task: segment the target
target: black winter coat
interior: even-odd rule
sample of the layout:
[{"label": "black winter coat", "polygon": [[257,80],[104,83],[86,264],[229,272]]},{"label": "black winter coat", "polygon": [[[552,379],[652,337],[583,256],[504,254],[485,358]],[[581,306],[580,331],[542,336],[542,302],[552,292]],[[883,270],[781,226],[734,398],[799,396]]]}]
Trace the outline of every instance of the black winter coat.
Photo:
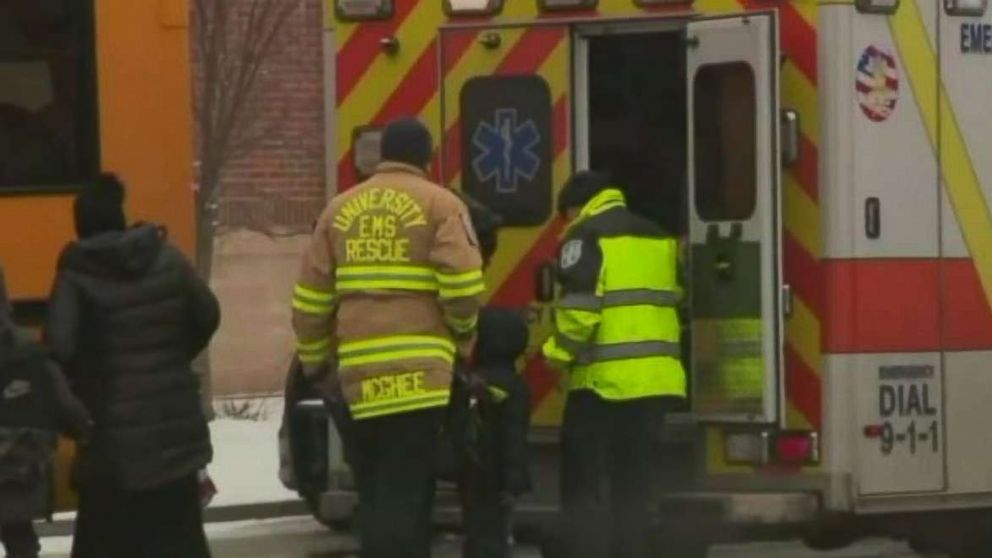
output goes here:
[{"label": "black winter coat", "polygon": [[[450,406],[448,427],[456,455],[455,464],[461,471],[462,481],[469,492],[494,491],[518,495],[531,489],[527,450],[527,438],[530,425],[530,395],[527,383],[517,370],[516,362],[525,352],[529,335],[526,323],[517,311],[487,306],[480,312],[474,365],[471,374],[461,373],[455,383]],[[477,408],[470,408],[469,401],[474,395],[478,400]],[[474,383],[480,379],[483,385],[466,385],[465,380]]]},{"label": "black winter coat", "polygon": [[73,389],[91,412],[95,426],[89,444],[81,448],[76,471],[76,481],[109,483],[127,490],[149,490],[193,473],[211,461],[212,453],[208,428],[199,397],[198,380],[191,367],[191,360],[206,347],[219,324],[219,307],[216,299],[178,250],[166,243],[164,229],[144,224],[123,232],[110,232],[70,244],[61,254],[55,287],[51,298],[46,336]]},{"label": "black winter coat", "polygon": [[0,340],[0,523],[27,522],[50,513],[47,496],[46,474],[52,465],[59,432],[69,433],[77,438],[85,438],[89,428],[89,419],[83,406],[71,393],[66,381],[41,345],[18,337]]}]

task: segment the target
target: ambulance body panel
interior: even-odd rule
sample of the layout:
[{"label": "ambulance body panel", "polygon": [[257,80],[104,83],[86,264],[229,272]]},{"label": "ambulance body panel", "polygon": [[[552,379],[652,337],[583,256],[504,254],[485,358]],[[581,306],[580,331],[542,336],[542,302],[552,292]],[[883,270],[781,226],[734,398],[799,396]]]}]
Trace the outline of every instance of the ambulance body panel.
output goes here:
[{"label": "ambulance body panel", "polygon": [[[528,316],[534,334],[525,373],[533,392],[538,477],[555,485],[554,443],[565,396],[562,377],[546,368],[536,354],[550,327],[550,306],[533,295],[542,264],[553,259],[562,225],[553,212],[554,195],[575,168],[647,169],[649,176],[627,175],[632,184],[660,184],[661,193],[632,187],[633,207],[664,223],[687,243],[689,304],[686,353],[693,389],[686,412],[673,417],[667,431],[692,458],[687,485],[693,494],[763,497],[761,522],[808,520],[835,513],[861,516],[992,507],[992,446],[982,441],[992,415],[992,310],[992,217],[992,112],[987,107],[992,81],[992,13],[951,14],[952,6],[983,4],[926,0],[891,1],[703,0],[645,7],[630,0],[600,0],[596,7],[545,12],[536,1],[508,0],[493,14],[458,15],[445,10],[460,3],[395,0],[389,18],[354,22],[340,16],[348,0],[328,0],[328,53],[333,53],[335,95],[328,101],[337,192],[352,186],[373,168],[378,130],[395,116],[416,114],[430,127],[439,145],[432,170],[440,184],[464,191],[501,212],[508,223],[488,277],[490,303],[518,308]],[[349,484],[331,428],[326,511],[339,513]],[[541,490],[533,509],[554,509],[554,489]],[[622,156],[640,146],[648,151],[625,167]],[[658,53],[653,65],[644,50]]]}]

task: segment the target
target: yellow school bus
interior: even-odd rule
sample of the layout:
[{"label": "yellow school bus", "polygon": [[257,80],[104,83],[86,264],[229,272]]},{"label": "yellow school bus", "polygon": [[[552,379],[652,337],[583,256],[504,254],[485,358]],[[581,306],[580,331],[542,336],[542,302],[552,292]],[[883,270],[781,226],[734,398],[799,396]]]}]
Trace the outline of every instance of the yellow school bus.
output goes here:
[{"label": "yellow school bus", "polygon": [[[117,173],[128,185],[127,208],[132,219],[151,219],[168,227],[171,240],[192,255],[195,235],[192,163],[192,125],[187,0],[47,0],[0,2],[0,255],[19,322],[28,325],[40,325],[60,249],[74,237],[72,203],[74,191],[100,171]],[[55,484],[56,510],[70,509],[74,504],[67,480],[72,451],[70,443],[61,444]]]}]

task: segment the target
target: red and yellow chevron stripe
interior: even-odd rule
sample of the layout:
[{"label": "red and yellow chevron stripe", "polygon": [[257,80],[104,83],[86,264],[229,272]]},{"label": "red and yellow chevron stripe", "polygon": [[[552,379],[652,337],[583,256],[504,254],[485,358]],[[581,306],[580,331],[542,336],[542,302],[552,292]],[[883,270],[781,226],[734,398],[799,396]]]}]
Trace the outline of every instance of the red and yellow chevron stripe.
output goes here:
[{"label": "red and yellow chevron stripe", "polygon": [[[443,167],[443,175],[436,178],[456,188],[461,174],[458,103],[446,98],[442,115],[441,84],[450,92],[477,75],[535,73],[543,76],[551,88],[554,105],[554,184],[559,187],[571,170],[569,142],[569,77],[571,58],[567,28],[553,25],[500,27],[502,42],[500,49],[487,49],[480,45],[481,28],[439,30],[453,23],[532,22],[542,18],[535,1],[508,0],[499,18],[448,18],[437,0],[395,0],[395,14],[389,21],[358,23],[327,22],[337,31],[337,92],[336,143],[338,184],[343,190],[357,181],[351,147],[353,130],[362,125],[380,125],[400,115],[416,115],[429,125],[436,138],[444,138],[434,168]],[[818,117],[816,87],[816,0],[696,0],[693,8],[704,13],[724,13],[777,8],[781,18],[781,43],[786,59],[782,72],[783,105],[799,110],[803,136],[801,163],[786,173],[784,201],[786,279],[795,292],[795,312],[787,326],[786,381],[788,398],[787,425],[793,428],[817,428],[820,423],[820,330],[823,296],[820,285],[820,240],[817,174]],[[506,230],[500,243],[515,249],[499,251],[490,272],[491,296],[505,305],[525,306],[530,303],[534,267],[553,256],[560,225],[552,220],[540,227]],[[555,396],[556,378],[533,362],[527,372],[537,402],[536,423],[553,423],[560,410],[560,398]],[[665,10],[684,12],[688,6],[648,9],[637,8],[633,0],[600,0],[598,10],[566,15],[570,17],[634,17]],[[380,47],[380,40],[394,36],[400,46],[398,52],[389,55]]]}]

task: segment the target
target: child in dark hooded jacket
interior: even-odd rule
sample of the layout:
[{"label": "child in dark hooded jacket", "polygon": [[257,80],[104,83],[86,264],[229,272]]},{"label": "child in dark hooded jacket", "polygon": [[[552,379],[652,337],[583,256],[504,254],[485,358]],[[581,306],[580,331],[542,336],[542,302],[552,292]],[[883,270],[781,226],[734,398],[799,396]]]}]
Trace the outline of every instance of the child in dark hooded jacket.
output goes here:
[{"label": "child in dark hooded jacket", "polygon": [[527,347],[528,333],[526,324],[517,311],[489,306],[481,311],[479,321],[479,337],[469,382],[470,406],[468,431],[461,487],[466,536],[463,556],[474,558],[506,558],[510,556],[511,522],[514,501],[531,488],[527,459],[527,435],[530,425],[530,399],[528,386],[517,370],[516,363]]},{"label": "child in dark hooded jacket", "polygon": [[49,513],[46,485],[46,475],[52,465],[59,432],[68,432],[79,438],[86,437],[90,427],[89,417],[81,402],[72,395],[67,382],[42,345],[28,339],[13,324],[2,272],[0,268],[0,539],[9,558],[37,558],[40,548],[32,521]]},{"label": "child in dark hooded jacket", "polygon": [[[530,398],[528,386],[517,370],[517,363],[527,347],[529,334],[526,322],[517,310],[486,306],[480,313],[474,361],[470,366],[460,366],[452,398],[452,434],[461,452],[459,482],[466,534],[463,555],[468,558],[507,558],[510,554],[511,524],[514,500],[531,489],[527,458],[527,435],[530,425]],[[484,264],[488,264],[496,249],[500,218],[484,206],[466,197]]]}]

